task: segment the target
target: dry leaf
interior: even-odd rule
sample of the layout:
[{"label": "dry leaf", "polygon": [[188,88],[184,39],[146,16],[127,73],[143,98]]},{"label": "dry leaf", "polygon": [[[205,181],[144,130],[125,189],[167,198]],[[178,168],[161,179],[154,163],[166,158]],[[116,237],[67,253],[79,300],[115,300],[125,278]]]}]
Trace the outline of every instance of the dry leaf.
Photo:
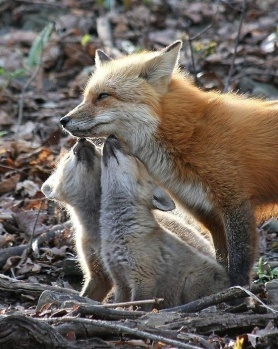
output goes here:
[{"label": "dry leaf", "polygon": [[40,212],[31,210],[29,211],[25,211],[21,209],[18,209],[14,211],[14,217],[17,223],[19,229],[29,238],[34,230],[34,225],[35,227],[35,236],[39,235],[47,230],[43,223],[47,218],[47,214],[44,212]]},{"label": "dry leaf", "polygon": [[7,233],[3,235],[0,235],[0,248],[8,247],[12,246],[15,240],[15,236]]},{"label": "dry leaf", "polygon": [[16,192],[21,192],[22,195],[25,196],[33,197],[39,190],[40,192],[40,190],[39,186],[35,183],[29,180],[26,180],[22,182],[18,182],[16,186]]},{"label": "dry leaf", "polygon": [[12,191],[15,190],[16,186],[20,179],[20,174],[13,174],[15,175],[11,175],[9,178],[3,179],[2,180],[0,183],[0,195],[2,195],[4,194]]}]

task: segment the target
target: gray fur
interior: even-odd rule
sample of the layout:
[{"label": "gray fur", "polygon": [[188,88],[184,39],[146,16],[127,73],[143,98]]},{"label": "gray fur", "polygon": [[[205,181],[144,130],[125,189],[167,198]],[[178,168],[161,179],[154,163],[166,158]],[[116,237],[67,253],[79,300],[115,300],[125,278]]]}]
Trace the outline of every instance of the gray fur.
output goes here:
[{"label": "gray fur", "polygon": [[183,211],[182,220],[178,215],[171,212],[162,212],[158,210],[154,210],[153,213],[156,220],[163,228],[172,232],[184,241],[189,245],[205,255],[215,259],[215,251],[211,237],[208,231],[198,225],[191,216]]},{"label": "gray fur", "polygon": [[[101,210],[101,230],[102,258],[115,286],[115,302],[134,300],[150,299],[154,297],[165,298],[161,308],[171,307],[186,303],[219,291],[230,285],[225,269],[212,258],[206,256],[184,242],[180,238],[158,224],[154,217],[152,210],[157,208],[161,209],[169,207],[170,196],[160,188],[160,195],[153,200],[158,187],[154,182],[141,162],[130,154],[125,147],[121,147],[115,137],[106,140],[104,148],[101,176],[102,193]],[[144,306],[144,310],[149,310],[149,306]],[[159,199],[159,204],[154,203]]]},{"label": "gray fur", "polygon": [[75,147],[62,157],[55,170],[42,186],[42,192],[50,199],[56,200],[64,206],[69,212],[75,231],[75,241],[78,258],[84,277],[84,284],[80,294],[86,296],[99,301],[103,300],[112,287],[112,283],[104,268],[100,255],[100,231],[99,222],[101,189],[100,188],[100,163],[101,155],[92,143],[86,140],[80,140]]}]

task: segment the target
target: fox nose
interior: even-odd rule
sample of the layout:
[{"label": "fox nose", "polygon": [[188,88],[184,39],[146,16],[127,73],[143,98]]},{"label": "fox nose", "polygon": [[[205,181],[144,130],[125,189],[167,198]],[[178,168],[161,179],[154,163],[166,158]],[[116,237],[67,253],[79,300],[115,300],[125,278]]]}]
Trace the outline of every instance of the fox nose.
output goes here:
[{"label": "fox nose", "polygon": [[64,127],[65,127],[69,120],[69,117],[67,116],[65,116],[61,118],[60,121],[61,125]]}]

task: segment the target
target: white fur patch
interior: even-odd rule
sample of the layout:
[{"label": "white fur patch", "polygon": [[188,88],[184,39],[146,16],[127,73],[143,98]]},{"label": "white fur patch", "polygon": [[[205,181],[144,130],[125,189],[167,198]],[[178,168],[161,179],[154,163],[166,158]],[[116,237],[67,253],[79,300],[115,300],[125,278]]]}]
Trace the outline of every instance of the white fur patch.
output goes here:
[{"label": "white fur patch", "polygon": [[210,201],[209,200],[208,196],[202,185],[198,183],[177,183],[179,184],[175,185],[176,190],[175,195],[176,193],[177,197],[181,198],[181,201],[187,203],[189,207],[193,208],[198,207],[207,212],[211,211],[213,207]]},{"label": "white fur patch", "polygon": [[141,139],[135,139],[131,144],[134,153],[147,167],[150,173],[165,187],[176,196],[181,203],[186,205],[190,208],[198,207],[206,212],[210,212],[213,207],[208,197],[208,191],[200,183],[183,181],[174,174],[173,165],[170,157],[152,137],[151,132],[149,132],[149,136],[145,134],[144,143],[144,147],[140,149]]}]

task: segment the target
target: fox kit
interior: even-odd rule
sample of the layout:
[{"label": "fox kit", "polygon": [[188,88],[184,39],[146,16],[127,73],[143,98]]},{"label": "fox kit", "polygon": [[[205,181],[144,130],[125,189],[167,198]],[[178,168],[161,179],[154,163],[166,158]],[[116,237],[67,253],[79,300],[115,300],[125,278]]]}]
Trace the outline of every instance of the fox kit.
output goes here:
[{"label": "fox kit", "polygon": [[103,266],[100,254],[100,231],[99,222],[101,189],[100,188],[101,155],[92,143],[84,139],[80,139],[78,143],[64,156],[63,156],[56,169],[42,186],[42,192],[50,199],[56,200],[66,207],[69,213],[75,229],[75,241],[78,257],[84,277],[84,284],[81,293],[82,296],[87,296],[95,300],[102,301],[105,297],[112,287],[112,283]]},{"label": "fox kit", "polygon": [[[131,301],[160,297],[165,299],[161,307],[173,307],[219,291],[228,286],[228,276],[224,268],[213,259],[206,256],[187,244],[174,234],[160,226],[155,219],[152,210],[156,208],[163,211],[172,210],[175,206],[174,202],[166,192],[154,182],[142,162],[129,154],[127,149],[113,136],[109,136],[104,144],[101,177],[102,194],[101,199],[101,252],[104,263],[113,281],[115,289],[115,302]],[[149,310],[149,306],[145,306],[143,310]]]},{"label": "fox kit", "polygon": [[173,198],[186,208],[210,230],[217,253],[217,258],[228,266],[231,285],[248,285],[249,276],[257,251],[257,237],[255,223],[255,211],[265,205],[271,205],[278,202],[278,103],[246,98],[232,94],[222,94],[211,91],[205,92],[196,87],[177,67],[181,42],[178,41],[160,51],[137,53],[113,60],[99,50],[96,55],[96,68],[85,89],[83,102],[60,120],[65,130],[75,136],[92,137],[113,134],[126,141],[133,154],[143,162],[152,176],[169,191]]}]

